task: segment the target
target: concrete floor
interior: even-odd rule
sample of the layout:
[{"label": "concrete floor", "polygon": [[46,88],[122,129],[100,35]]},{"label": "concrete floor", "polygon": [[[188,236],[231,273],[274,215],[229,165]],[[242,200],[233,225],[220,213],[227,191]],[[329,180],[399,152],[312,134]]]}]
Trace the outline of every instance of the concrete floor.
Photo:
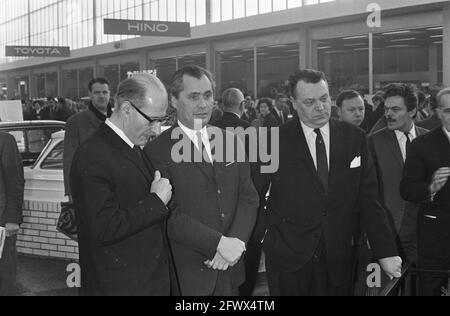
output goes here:
[{"label": "concrete floor", "polygon": [[[17,281],[18,285],[17,294],[19,296],[78,296],[78,289],[67,289],[66,280],[68,274],[66,271],[66,267],[71,262],[52,259],[46,259],[22,256],[18,256],[18,270]],[[268,288],[263,266],[259,275],[256,288],[254,294],[256,296],[269,296]]]}]

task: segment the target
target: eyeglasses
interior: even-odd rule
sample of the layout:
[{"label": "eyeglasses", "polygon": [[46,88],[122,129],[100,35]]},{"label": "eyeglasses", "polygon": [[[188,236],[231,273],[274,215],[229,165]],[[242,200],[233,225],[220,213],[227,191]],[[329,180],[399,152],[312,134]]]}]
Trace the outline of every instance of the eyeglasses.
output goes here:
[{"label": "eyeglasses", "polygon": [[152,124],[157,122],[158,123],[163,124],[169,120],[169,116],[168,115],[160,117],[150,117],[148,116],[140,110],[139,109],[132,101],[128,100],[128,101],[133,108],[142,116],[148,121]]}]

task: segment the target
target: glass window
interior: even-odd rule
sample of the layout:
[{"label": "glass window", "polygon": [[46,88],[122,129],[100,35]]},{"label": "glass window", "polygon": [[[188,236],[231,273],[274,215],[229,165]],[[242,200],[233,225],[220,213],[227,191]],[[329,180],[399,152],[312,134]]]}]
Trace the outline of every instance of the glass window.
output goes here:
[{"label": "glass window", "polygon": [[263,47],[258,47],[257,52],[257,61],[258,69],[257,73],[258,79],[258,98],[265,97],[275,98],[277,93],[287,93],[287,82],[291,74],[297,69],[299,69],[299,44],[287,44],[285,45],[278,45]]},{"label": "glass window", "polygon": [[36,85],[36,89],[37,97],[40,98],[46,97],[47,93],[46,95],[45,77],[45,74],[40,74],[35,76]]},{"label": "glass window", "polygon": [[57,80],[58,76],[57,72],[46,73],[46,92],[47,96],[58,96],[58,84]]},{"label": "glass window", "polygon": [[78,88],[79,86],[79,98],[87,97],[88,95],[88,83],[93,79],[94,75],[93,68],[87,67],[89,68],[79,69],[79,83]]},{"label": "glass window", "polygon": [[31,130],[27,131],[28,145],[28,151],[31,153],[36,153],[40,154],[48,142],[51,138],[52,133],[56,132],[58,130],[56,129],[33,129],[35,130]]},{"label": "glass window", "polygon": [[50,152],[41,165],[41,169],[50,170],[62,170],[63,168],[63,155],[64,143],[63,141],[59,143],[50,151]]},{"label": "glass window", "polygon": [[120,77],[119,70],[119,65],[117,64],[113,64],[115,65],[110,65],[104,66],[104,77],[109,81],[111,85],[110,89],[111,91],[112,96],[116,93],[118,84],[119,84],[119,75]]},{"label": "glass window", "polygon": [[74,100],[78,100],[78,77],[77,70],[66,70],[62,72],[63,80],[62,79],[63,86],[63,93],[62,95],[67,98]]},{"label": "glass window", "polygon": [[219,95],[228,88],[239,88],[244,94],[253,96],[255,95],[254,86],[254,51],[252,47],[247,49],[233,50],[218,52],[217,55],[217,59],[219,66],[220,79],[221,87],[220,85]]},{"label": "glass window", "polygon": [[122,81],[126,79],[129,75],[130,73],[141,70],[140,69],[140,66],[138,62],[132,62],[130,63],[121,64],[120,67],[120,81]]},{"label": "glass window", "polygon": [[201,67],[206,68],[206,54],[196,54],[198,55],[193,55],[178,57],[178,67],[179,69],[189,65],[197,65]]},{"label": "glass window", "polygon": [[159,78],[167,87],[170,82],[171,79],[177,68],[176,67],[176,58],[174,57],[170,57],[172,58],[167,58],[155,60],[153,62],[155,66],[153,67],[156,69],[158,78]]}]

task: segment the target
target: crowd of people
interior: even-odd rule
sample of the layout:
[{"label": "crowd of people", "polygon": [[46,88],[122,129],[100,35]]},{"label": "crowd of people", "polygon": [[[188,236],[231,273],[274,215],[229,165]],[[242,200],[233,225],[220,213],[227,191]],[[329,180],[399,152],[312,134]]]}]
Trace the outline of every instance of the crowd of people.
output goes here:
[{"label": "crowd of people", "polygon": [[[450,88],[431,89],[427,95],[404,83],[389,84],[373,96],[372,105],[356,90],[341,91],[333,107],[325,73],[314,70],[299,70],[290,77],[287,94],[277,93],[274,99],[266,98],[254,101],[237,88],[226,89],[219,101],[215,101],[215,78],[209,71],[197,66],[187,66],[175,72],[167,90],[158,78],[150,74],[137,74],[121,82],[112,105],[109,81],[100,77],[89,82],[90,102],[86,110],[71,116],[67,121],[64,148],[64,175],[65,189],[76,210],[81,271],[81,295],[130,295],[249,296],[254,291],[262,250],[265,254],[269,292],[275,296],[338,295],[367,295],[367,265],[376,261],[383,272],[383,284],[400,277],[406,264],[425,270],[448,270],[450,266],[450,184]],[[241,161],[230,148],[245,148],[246,157],[251,157],[252,142],[258,143],[256,156],[261,159],[261,147],[269,147],[278,160],[278,169],[264,173],[264,159]],[[420,277],[418,295],[440,295],[448,279]],[[248,134],[234,135],[228,128],[240,128],[278,135],[274,142],[262,144]],[[413,295],[415,287],[410,283],[406,285],[406,294]],[[159,135],[161,126],[170,121],[171,128]],[[9,223],[0,214],[0,226]],[[175,154],[184,157],[180,162],[175,159]],[[50,109],[59,108],[50,100]]]},{"label": "crowd of people", "polygon": [[84,111],[87,107],[86,102],[82,101],[74,101],[69,99],[52,97],[49,97],[44,99],[28,100],[22,100],[23,119],[27,121],[40,120],[54,120],[66,122],[70,117],[77,113]]}]

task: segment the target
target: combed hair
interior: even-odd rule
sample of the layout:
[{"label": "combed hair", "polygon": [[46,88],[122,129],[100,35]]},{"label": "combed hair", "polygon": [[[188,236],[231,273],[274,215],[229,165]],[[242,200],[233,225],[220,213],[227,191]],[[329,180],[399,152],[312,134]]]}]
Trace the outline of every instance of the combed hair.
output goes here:
[{"label": "combed hair", "polygon": [[184,90],[183,83],[183,79],[184,75],[190,76],[200,80],[204,75],[208,78],[211,83],[213,92],[214,92],[216,85],[213,75],[207,70],[199,66],[195,65],[190,65],[176,71],[171,80],[169,86],[170,94],[177,99],[179,98],[179,93]]},{"label": "combed hair", "polygon": [[316,84],[320,82],[322,80],[326,82],[327,82],[324,72],[310,69],[303,69],[305,70],[300,70],[291,76],[290,77],[289,81],[290,91],[291,95],[297,98],[296,91],[297,84],[301,81],[308,83]]},{"label": "combed hair", "polygon": [[444,88],[446,89],[442,89],[437,95],[436,98],[438,106],[439,108],[441,105],[441,98],[446,95],[450,95],[450,88]]},{"label": "combed hair", "polygon": [[160,91],[165,94],[167,99],[167,92],[164,86],[159,79],[155,76],[147,73],[142,74],[138,74],[126,79],[119,84],[118,89],[116,96],[117,105],[120,106],[124,100],[125,101],[129,100],[136,104],[139,108],[142,102],[146,98],[149,91],[153,90]]},{"label": "combed hair", "polygon": [[88,84],[88,89],[91,93],[92,91],[93,85],[97,83],[104,85],[104,84],[108,85],[108,88],[111,88],[110,83],[107,79],[99,77],[100,78],[95,78],[91,80]]},{"label": "combed hair", "polygon": [[239,107],[240,103],[240,97],[239,99],[240,90],[235,88],[231,88],[226,90],[225,90],[223,94],[222,95],[222,101],[224,108],[235,108]]},{"label": "combed hair", "polygon": [[350,100],[356,98],[361,97],[361,94],[355,90],[345,90],[341,92],[340,92],[336,100],[336,104],[338,107],[342,107],[343,102],[347,100]]},{"label": "combed hair", "polygon": [[418,98],[414,88],[406,84],[402,83],[393,83],[384,87],[385,94],[384,97],[385,100],[390,97],[398,96],[403,98],[408,111],[408,113],[418,108]]}]

